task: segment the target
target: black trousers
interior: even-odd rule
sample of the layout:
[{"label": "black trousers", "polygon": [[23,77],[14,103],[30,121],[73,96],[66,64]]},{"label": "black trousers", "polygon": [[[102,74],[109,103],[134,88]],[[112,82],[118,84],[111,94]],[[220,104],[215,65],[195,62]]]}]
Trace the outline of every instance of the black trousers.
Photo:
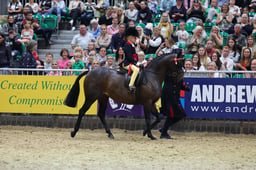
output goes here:
[{"label": "black trousers", "polygon": [[77,20],[79,16],[80,18],[81,14],[81,10],[77,8],[76,9],[72,9],[70,13],[70,14],[71,19],[72,17],[73,23],[72,27],[76,26]]}]

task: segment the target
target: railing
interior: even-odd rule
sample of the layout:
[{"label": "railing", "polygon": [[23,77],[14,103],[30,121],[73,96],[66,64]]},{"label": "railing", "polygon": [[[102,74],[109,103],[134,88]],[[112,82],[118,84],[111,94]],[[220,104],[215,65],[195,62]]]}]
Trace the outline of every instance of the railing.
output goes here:
[{"label": "railing", "polygon": [[[87,69],[40,69],[31,69],[13,68],[0,68],[0,75],[47,75],[51,75],[50,72],[55,73],[53,76],[64,76],[79,75],[81,72],[88,71]],[[185,77],[198,77],[203,78],[201,77],[210,78],[208,77],[217,78],[256,78],[256,71],[197,71],[191,70],[193,71],[185,71]],[[57,74],[60,73],[62,74]]]}]

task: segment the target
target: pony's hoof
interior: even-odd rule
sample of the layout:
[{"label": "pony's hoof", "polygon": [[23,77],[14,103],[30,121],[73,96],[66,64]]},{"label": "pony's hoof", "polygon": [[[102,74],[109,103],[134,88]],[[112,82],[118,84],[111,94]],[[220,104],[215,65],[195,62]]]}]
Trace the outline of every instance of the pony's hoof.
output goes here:
[{"label": "pony's hoof", "polygon": [[108,138],[113,139],[114,139],[114,138],[113,134],[108,134]]},{"label": "pony's hoof", "polygon": [[152,140],[157,140],[157,138],[153,136],[148,137]]},{"label": "pony's hoof", "polygon": [[144,130],[143,132],[143,136],[145,136],[147,134],[147,130]]},{"label": "pony's hoof", "polygon": [[74,138],[76,134],[76,132],[72,131],[71,133],[71,137]]}]

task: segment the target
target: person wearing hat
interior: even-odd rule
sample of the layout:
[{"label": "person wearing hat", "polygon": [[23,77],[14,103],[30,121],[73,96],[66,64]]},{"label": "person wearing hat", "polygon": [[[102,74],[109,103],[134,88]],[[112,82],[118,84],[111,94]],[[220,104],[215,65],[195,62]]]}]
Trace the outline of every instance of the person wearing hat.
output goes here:
[{"label": "person wearing hat", "polygon": [[136,29],[134,27],[130,27],[126,30],[125,34],[127,42],[125,44],[123,48],[125,56],[122,66],[122,67],[130,72],[131,69],[132,71],[132,73],[131,78],[129,84],[129,89],[130,91],[134,91],[136,89],[134,85],[136,78],[139,72],[139,68],[136,66],[137,60],[138,62],[138,57],[136,53],[135,46],[136,41],[136,37],[138,37],[138,33]]}]

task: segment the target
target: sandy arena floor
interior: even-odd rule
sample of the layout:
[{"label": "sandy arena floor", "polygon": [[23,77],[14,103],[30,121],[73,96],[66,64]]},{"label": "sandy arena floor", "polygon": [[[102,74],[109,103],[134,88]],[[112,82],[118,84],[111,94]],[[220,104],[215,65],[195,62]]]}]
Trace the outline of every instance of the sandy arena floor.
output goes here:
[{"label": "sandy arena floor", "polygon": [[[93,169],[98,170],[107,170],[111,169],[116,170],[152,170],[188,170],[192,169],[199,170],[206,170],[210,169],[219,170],[231,170],[238,169],[251,170],[256,169],[256,135],[237,135],[210,133],[185,133],[171,132],[174,140],[160,140],[152,141],[147,138],[142,136],[142,131],[129,131],[114,129],[112,131],[115,137],[115,140],[108,139],[103,129],[91,131],[81,129],[75,138],[70,138],[70,133],[71,129],[66,129],[11,126],[0,126],[0,153],[1,157],[0,162],[0,170],[42,170],[71,170],[76,169],[89,170]],[[153,134],[159,138],[159,132],[153,130]]]}]

